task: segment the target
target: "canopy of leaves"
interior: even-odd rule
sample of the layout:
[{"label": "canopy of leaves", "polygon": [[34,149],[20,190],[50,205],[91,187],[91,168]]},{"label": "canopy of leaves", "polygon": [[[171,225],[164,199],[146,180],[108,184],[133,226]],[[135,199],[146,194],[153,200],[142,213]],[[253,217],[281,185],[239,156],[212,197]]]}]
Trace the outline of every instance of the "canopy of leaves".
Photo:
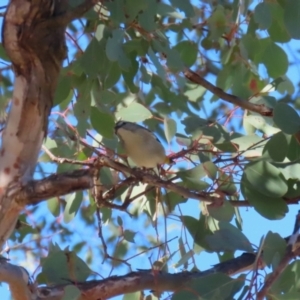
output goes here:
[{"label": "canopy of leaves", "polygon": [[[99,173],[99,183],[103,202],[99,203],[92,191],[72,192],[66,196],[49,199],[45,205],[29,207],[21,217],[23,226],[15,231],[11,239],[17,244],[31,241],[30,251],[24,243],[19,248],[19,255],[35,257],[34,266],[39,264],[38,258],[46,255],[40,262],[42,269],[36,280],[40,283],[60,283],[64,280],[82,281],[88,278],[98,278],[90,269],[105,276],[132,268],[151,268],[155,261],[163,261],[163,270],[172,270],[175,266],[183,270],[201,269],[199,252],[217,253],[221,262],[233,257],[237,250],[251,252],[255,249],[243,231],[242,216],[239,211],[239,206],[252,206],[258,214],[270,220],[284,219],[289,208],[300,197],[300,150],[297,134],[300,130],[298,90],[299,82],[287,74],[290,65],[294,63],[290,46],[293,41],[300,39],[300,0],[254,1],[196,1],[117,0],[100,2],[81,19],[69,25],[66,35],[70,55],[62,68],[55,95],[48,136],[44,145],[52,155],[74,160],[73,164],[53,162],[49,154],[42,152],[35,174],[37,180],[51,173],[61,173],[81,168],[76,162],[84,163],[103,154],[125,165],[124,152],[114,134],[114,124],[118,120],[137,122],[154,131],[175,163],[159,173],[162,178],[199,197],[190,197],[168,189],[167,185],[159,187],[135,181],[127,182],[129,175],[104,166]],[[218,273],[192,281],[188,287],[173,294],[173,299],[233,299],[235,295],[252,295],[261,282],[252,280],[250,288],[243,274],[236,279]],[[292,262],[272,287],[271,292],[275,299],[300,299],[298,288],[298,262]],[[275,233],[261,232],[267,235],[263,246],[265,264],[275,270],[286,246],[285,241]],[[2,47],[0,53],[2,65],[0,105],[4,116],[12,91],[11,66]],[[189,70],[214,85],[209,88],[189,79],[186,75]],[[250,104],[269,108],[271,113],[263,115],[245,108]],[[241,105],[229,101],[227,95],[234,95]],[[50,246],[52,237],[62,247]],[[78,293],[77,289],[66,291],[72,296]],[[76,7],[78,0],[70,0],[70,5]],[[125,213],[121,206],[130,203]],[[59,250],[67,246],[73,251]]]}]

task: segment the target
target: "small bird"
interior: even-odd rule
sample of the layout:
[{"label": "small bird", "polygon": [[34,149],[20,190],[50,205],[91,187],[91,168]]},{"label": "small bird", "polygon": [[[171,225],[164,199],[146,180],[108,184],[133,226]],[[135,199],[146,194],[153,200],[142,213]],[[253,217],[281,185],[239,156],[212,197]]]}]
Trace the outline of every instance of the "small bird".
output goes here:
[{"label": "small bird", "polygon": [[115,126],[115,133],[119,138],[124,149],[126,153],[138,167],[153,168],[157,167],[158,165],[166,163],[169,164],[171,163],[171,159],[166,156],[164,148],[161,143],[157,138],[151,131],[146,128],[135,123],[123,121],[118,121]]}]

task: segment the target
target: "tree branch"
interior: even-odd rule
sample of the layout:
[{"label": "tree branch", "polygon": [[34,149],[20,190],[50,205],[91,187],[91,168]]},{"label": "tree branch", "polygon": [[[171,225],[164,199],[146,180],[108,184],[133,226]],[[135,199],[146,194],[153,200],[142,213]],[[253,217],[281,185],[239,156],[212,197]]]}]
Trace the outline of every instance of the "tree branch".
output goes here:
[{"label": "tree branch", "polygon": [[[238,257],[218,264],[206,271],[202,272],[184,272],[172,274],[154,270],[143,270],[136,272],[132,272],[123,276],[115,276],[107,278],[103,280],[96,280],[84,282],[76,282],[76,287],[80,289],[82,293],[79,299],[82,300],[87,300],[108,299],[112,297],[126,293],[131,293],[142,290],[154,290],[158,292],[163,291],[169,291],[173,292],[178,291],[195,279],[212,275],[219,272],[229,275],[233,275],[247,270],[251,270],[255,261],[255,254],[249,253],[245,253]],[[38,294],[43,295],[47,295],[46,299],[57,300],[62,299],[65,287],[70,284],[47,287],[42,287],[38,288]],[[38,298],[42,300],[46,298]]]},{"label": "tree branch", "polygon": [[[223,201],[228,201],[221,198],[210,196],[209,193],[192,191],[177,184],[171,181],[171,179],[167,180],[161,178],[154,174],[150,174],[146,171],[131,168],[125,165],[115,161],[103,155],[96,160],[85,163],[89,168],[51,175],[41,180],[32,180],[22,187],[15,199],[15,203],[18,207],[22,207],[26,205],[35,205],[50,198],[62,196],[77,191],[89,189],[93,187],[93,177],[95,167],[98,170],[104,166],[129,175],[126,180],[126,183],[139,181],[155,187],[163,188],[178,194],[185,198],[188,198],[206,202],[215,205],[222,205]],[[232,206],[239,207],[247,207],[252,205],[247,200],[242,200],[240,201],[229,201]],[[294,205],[297,203],[296,199],[292,199]],[[288,202],[290,200],[284,199]]]},{"label": "tree branch", "polygon": [[190,198],[210,203],[219,204],[222,199],[217,197],[213,197],[208,194],[189,190],[174,183],[169,180],[164,180],[156,175],[150,174],[145,171],[137,169],[132,169],[129,167],[113,160],[103,155],[93,163],[92,161],[90,169],[77,170],[75,171],[52,175],[42,180],[35,180],[27,183],[19,192],[16,199],[16,204],[22,207],[24,205],[36,204],[49,198],[54,197],[61,196],[78,190],[82,190],[91,188],[93,184],[93,168],[99,169],[105,166],[113,169],[117,171],[131,175],[134,179],[157,187],[164,188],[180,195],[186,198]]},{"label": "tree branch", "polygon": [[196,73],[189,69],[185,69],[184,73],[185,77],[194,83],[198,84],[204,87],[212,93],[217,96],[221,99],[232,104],[248,110],[251,111],[258,113],[264,116],[270,116],[270,118],[273,114],[273,109],[267,107],[263,104],[255,104],[250,102],[250,101],[242,99],[234,95],[229,94],[220,88],[215,86],[202,77]]},{"label": "tree branch", "polygon": [[37,204],[42,201],[46,200],[53,197],[57,197],[81,190],[85,190],[91,188],[93,183],[92,178],[92,169],[84,169],[82,170],[75,170],[75,171],[58,174],[54,174],[49,176],[44,179],[40,180],[34,180],[27,183],[20,191],[17,196],[15,200],[18,205],[23,206],[32,204],[33,205]]},{"label": "tree branch", "polygon": [[10,289],[12,296],[13,300],[29,300],[33,299],[31,291],[30,291],[28,283],[29,283],[29,276],[27,272],[26,272],[24,268],[13,265],[7,262],[7,260],[2,257],[0,257],[0,282],[5,282],[9,284]]}]

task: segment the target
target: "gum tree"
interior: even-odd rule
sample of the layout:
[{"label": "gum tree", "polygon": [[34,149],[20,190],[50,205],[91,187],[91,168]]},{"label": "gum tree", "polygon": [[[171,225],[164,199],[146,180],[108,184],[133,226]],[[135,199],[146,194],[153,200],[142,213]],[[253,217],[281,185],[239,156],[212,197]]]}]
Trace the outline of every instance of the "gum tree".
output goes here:
[{"label": "gum tree", "polygon": [[[294,62],[295,40],[300,39],[299,26],[300,3],[295,0],[254,2],[246,1],[115,0],[111,1],[39,0],[12,0],[4,7],[1,52],[1,91],[2,135],[0,169],[0,238],[2,249],[0,261],[0,280],[9,284],[13,299],[104,299],[123,294],[125,299],[152,299],[159,298],[186,299],[234,299],[262,299],[266,296],[282,299],[298,298],[297,282],[299,262],[292,260],[298,256],[298,214],[290,237],[282,237],[273,232],[262,232],[261,244],[254,247],[243,232],[241,207],[254,207],[256,213],[270,220],[284,219],[290,205],[298,203],[300,193],[299,146],[300,119],[297,110],[297,80],[286,75]],[[159,168],[158,172],[134,168],[124,155],[114,134],[114,122],[119,119],[142,123],[159,136],[176,164]],[[218,253],[219,263],[207,271],[200,271],[199,252]],[[269,276],[262,272],[266,267],[271,267]],[[244,273],[250,269],[250,282]],[[176,226],[175,236],[169,229]]]}]

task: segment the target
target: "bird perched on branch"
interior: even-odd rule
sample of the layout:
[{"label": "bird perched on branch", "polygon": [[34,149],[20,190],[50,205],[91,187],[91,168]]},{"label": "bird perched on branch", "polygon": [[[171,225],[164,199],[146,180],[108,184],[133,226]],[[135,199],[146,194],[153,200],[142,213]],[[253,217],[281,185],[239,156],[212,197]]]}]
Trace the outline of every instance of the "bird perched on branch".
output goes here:
[{"label": "bird perched on branch", "polygon": [[115,126],[115,133],[119,138],[124,149],[126,153],[138,167],[153,168],[157,167],[158,165],[166,163],[169,164],[171,163],[171,159],[165,154],[165,150],[161,143],[157,138],[151,131],[146,128],[135,123],[123,121],[118,121]]}]

